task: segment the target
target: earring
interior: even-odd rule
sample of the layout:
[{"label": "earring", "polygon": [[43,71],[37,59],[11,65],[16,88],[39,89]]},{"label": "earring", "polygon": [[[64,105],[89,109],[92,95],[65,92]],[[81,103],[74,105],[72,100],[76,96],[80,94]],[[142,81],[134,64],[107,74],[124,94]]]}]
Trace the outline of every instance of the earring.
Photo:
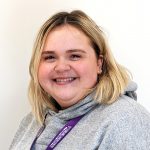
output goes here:
[{"label": "earring", "polygon": [[102,71],[101,67],[98,71],[98,73],[99,75]]}]

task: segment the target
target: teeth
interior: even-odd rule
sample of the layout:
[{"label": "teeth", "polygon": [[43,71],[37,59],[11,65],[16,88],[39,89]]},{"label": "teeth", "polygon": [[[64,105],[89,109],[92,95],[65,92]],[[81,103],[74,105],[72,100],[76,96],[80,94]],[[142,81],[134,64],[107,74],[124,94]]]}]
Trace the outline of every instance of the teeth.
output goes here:
[{"label": "teeth", "polygon": [[68,82],[73,80],[75,78],[69,77],[71,78],[60,79],[56,79],[56,82]]}]

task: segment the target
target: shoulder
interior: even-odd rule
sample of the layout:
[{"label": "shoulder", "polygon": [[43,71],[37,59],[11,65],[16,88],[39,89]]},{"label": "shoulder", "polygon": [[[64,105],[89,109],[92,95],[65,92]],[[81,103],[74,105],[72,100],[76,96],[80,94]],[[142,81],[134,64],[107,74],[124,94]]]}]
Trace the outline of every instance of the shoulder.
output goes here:
[{"label": "shoulder", "polygon": [[105,130],[105,136],[103,141],[109,143],[110,141],[112,147],[113,146],[119,146],[115,149],[119,149],[123,146],[126,146],[126,149],[137,149],[143,147],[143,150],[146,150],[150,145],[150,113],[142,106],[132,99],[131,99],[126,96],[122,96],[117,101],[110,105],[105,105],[99,106],[95,115],[99,121],[99,130],[101,130],[101,126],[103,126],[103,130]]},{"label": "shoulder", "polygon": [[19,125],[17,132],[21,133],[22,132],[26,132],[26,130],[28,130],[29,125],[31,127],[32,126],[36,126],[34,127],[39,126],[39,124],[31,112],[27,114],[22,118],[22,119]]},{"label": "shoulder", "polygon": [[29,113],[27,113],[22,119],[19,124],[17,132],[24,132],[27,128],[29,126],[34,123],[35,124],[37,122],[35,118],[31,112]]},{"label": "shoulder", "polygon": [[[141,105],[134,100],[128,97],[123,95],[117,101],[110,105],[106,106],[105,107],[103,111],[104,111],[105,116],[111,123],[112,127],[113,127],[117,130],[129,135],[129,134],[133,134],[133,136],[140,136],[140,135],[144,137],[144,135],[150,135],[150,113]],[[150,136],[149,137],[150,139]]]},{"label": "shoulder", "polygon": [[100,105],[97,111],[100,112],[106,117],[106,116],[112,118],[117,121],[118,120],[122,118],[126,118],[127,120],[131,118],[132,118],[136,119],[140,121],[144,120],[150,122],[150,113],[141,105],[134,100],[130,98],[127,96],[124,95],[122,96],[115,102],[109,105],[100,104],[102,105]]},{"label": "shoulder", "polygon": [[31,113],[27,113],[22,119],[20,123],[20,125],[23,124],[27,125],[31,123],[34,119],[34,117],[32,113],[30,112]]},{"label": "shoulder", "polygon": [[11,150],[14,146],[15,148],[16,143],[17,145],[21,139],[25,134],[28,130],[31,130],[29,129],[33,127],[31,126],[36,126],[34,127],[38,126],[38,124],[31,112],[27,114],[22,118],[22,121],[21,119],[20,123],[15,134],[13,138],[13,140],[10,146],[10,148]]},{"label": "shoulder", "polygon": [[146,132],[148,131],[150,135],[150,114],[144,107],[139,104],[134,100],[126,96],[121,96],[117,101],[112,104],[109,105],[101,104],[91,113],[92,122],[95,122],[99,127],[104,126],[108,126],[113,129],[114,128],[115,128],[122,131],[126,129],[130,132],[130,130],[134,131],[134,130],[138,131],[139,130],[142,132]]},{"label": "shoulder", "polygon": [[136,101],[131,98],[130,98],[127,96],[124,95],[122,96],[113,104],[112,105],[111,107],[110,105],[110,109],[114,110],[119,114],[121,115],[119,116],[127,119],[133,119],[134,117],[134,120],[138,120],[137,121],[142,123],[144,121],[150,123],[150,113],[141,105]]},{"label": "shoulder", "polygon": [[23,118],[21,122],[23,124],[29,124],[34,121],[36,121],[36,119],[32,113],[30,112],[26,114]]}]

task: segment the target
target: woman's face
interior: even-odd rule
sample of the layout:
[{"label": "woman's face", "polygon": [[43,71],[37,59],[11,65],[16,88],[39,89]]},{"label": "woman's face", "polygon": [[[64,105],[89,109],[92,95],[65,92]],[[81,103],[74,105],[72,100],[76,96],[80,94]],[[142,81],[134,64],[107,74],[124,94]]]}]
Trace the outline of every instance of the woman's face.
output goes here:
[{"label": "woman's face", "polygon": [[97,76],[99,72],[102,65],[102,61],[101,58],[97,59],[95,52],[91,45],[88,37],[81,31],[73,26],[69,25],[64,25],[54,29],[49,33],[44,46],[39,67],[38,76],[39,82],[42,87],[47,93],[53,97],[62,108],[66,108],[75,104],[83,98],[86,94],[88,89],[92,88],[96,85],[97,81]]}]

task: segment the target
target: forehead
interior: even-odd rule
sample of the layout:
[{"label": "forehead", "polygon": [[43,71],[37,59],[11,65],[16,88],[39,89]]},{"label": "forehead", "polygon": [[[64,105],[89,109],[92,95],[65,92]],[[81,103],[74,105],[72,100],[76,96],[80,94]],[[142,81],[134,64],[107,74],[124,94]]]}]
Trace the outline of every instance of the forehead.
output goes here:
[{"label": "forehead", "polygon": [[68,25],[64,25],[56,27],[48,33],[48,34],[45,41],[44,45],[44,49],[46,48],[51,49],[67,47],[71,49],[76,48],[78,48],[80,45],[80,49],[83,46],[87,46],[91,45],[90,42],[91,44],[89,37],[80,29],[72,25],[66,24]]},{"label": "forehead", "polygon": [[74,25],[66,24],[58,26],[57,26],[51,30],[48,34],[48,37],[52,35],[53,33],[53,37],[55,35],[59,35],[59,36],[64,33],[68,36],[68,35],[75,36],[83,36],[88,39],[91,40],[89,38],[84,32],[81,28]]},{"label": "forehead", "polygon": [[52,29],[49,33],[50,34],[54,32],[61,31],[61,30],[73,32],[75,31],[75,32],[79,33],[79,32],[85,35],[86,35],[82,29],[78,26],[76,25],[67,24],[63,24],[58,26],[57,26]]}]

